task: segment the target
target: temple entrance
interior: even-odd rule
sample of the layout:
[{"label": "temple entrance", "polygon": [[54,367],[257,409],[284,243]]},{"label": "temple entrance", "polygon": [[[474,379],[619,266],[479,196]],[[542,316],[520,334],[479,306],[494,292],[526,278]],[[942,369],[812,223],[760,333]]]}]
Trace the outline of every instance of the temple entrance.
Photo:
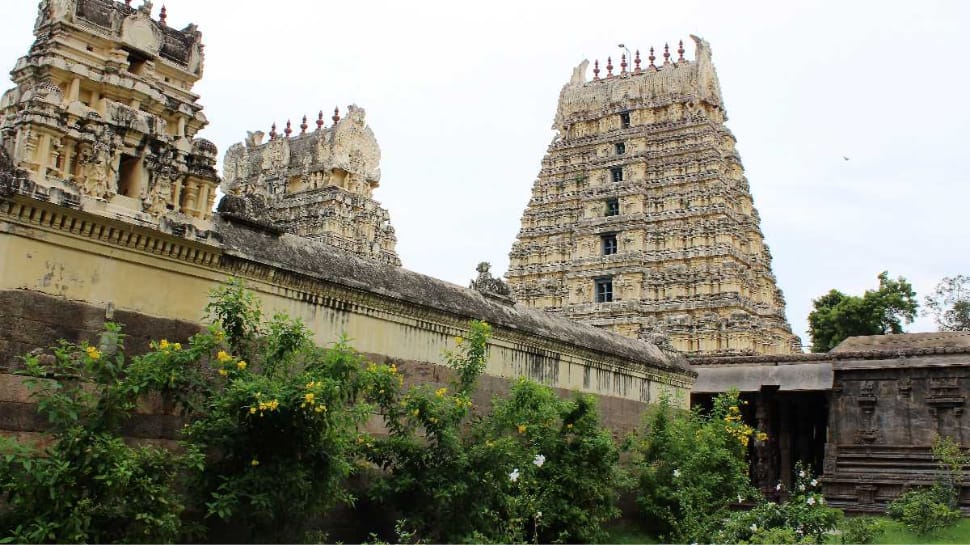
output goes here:
[{"label": "temple entrance", "polygon": [[[794,469],[798,461],[810,466],[813,473],[817,475],[822,474],[829,409],[829,391],[779,391],[776,386],[765,386],[758,392],[744,392],[740,395],[742,414],[745,422],[768,434],[768,439],[764,441],[753,441],[749,444],[750,476],[753,484],[769,497],[777,495],[776,486],[780,482],[785,490],[790,490],[794,481]],[[712,408],[714,394],[706,393],[692,394],[691,405],[708,410]]]}]

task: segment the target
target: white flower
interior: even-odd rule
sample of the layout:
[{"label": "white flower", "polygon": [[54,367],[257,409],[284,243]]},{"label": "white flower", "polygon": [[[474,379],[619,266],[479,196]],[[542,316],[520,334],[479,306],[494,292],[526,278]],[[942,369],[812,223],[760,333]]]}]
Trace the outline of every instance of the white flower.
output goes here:
[{"label": "white flower", "polygon": [[510,480],[513,482],[517,482],[517,481],[519,477],[520,476],[519,471],[516,467],[509,475]]},{"label": "white flower", "polygon": [[782,488],[782,484],[780,482],[775,486],[776,491],[780,491]]},{"label": "white flower", "polygon": [[798,487],[799,491],[805,491],[805,486],[804,484],[800,484]]},{"label": "white flower", "polygon": [[740,494],[736,497],[738,498],[738,502],[741,503],[743,500],[742,494],[741,496]]},{"label": "white flower", "polygon": [[816,479],[812,479],[810,482],[810,485],[813,487],[817,486],[818,482]]},{"label": "white flower", "polygon": [[677,478],[678,477],[680,476],[680,472],[679,469],[675,469],[673,472],[673,477]]},{"label": "white flower", "polygon": [[537,511],[535,515],[535,519],[536,517],[537,519],[542,517],[542,513],[541,511]]},{"label": "white flower", "polygon": [[809,505],[813,505],[817,502],[816,501],[814,497],[809,497],[807,500],[807,504]]},{"label": "white flower", "polygon": [[806,477],[806,472],[803,470],[802,469],[799,473],[799,477],[802,478]]},{"label": "white flower", "polygon": [[532,463],[537,467],[541,468],[544,463],[546,459],[544,455],[540,454],[536,454],[534,458]]},{"label": "white flower", "polygon": [[750,530],[753,532],[757,532],[758,529],[756,524],[754,523],[752,523],[750,527]]}]

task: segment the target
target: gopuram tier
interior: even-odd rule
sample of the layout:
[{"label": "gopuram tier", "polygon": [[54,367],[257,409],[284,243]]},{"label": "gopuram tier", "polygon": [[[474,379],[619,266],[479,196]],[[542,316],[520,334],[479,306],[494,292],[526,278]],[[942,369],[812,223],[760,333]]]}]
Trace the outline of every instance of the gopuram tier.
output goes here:
[{"label": "gopuram tier", "polygon": [[210,219],[219,181],[215,168],[217,149],[210,141],[194,137],[208,123],[192,87],[203,75],[203,49],[200,33],[193,24],[179,30],[168,26],[165,7],[154,20],[151,2],[145,1],[139,8],[111,0],[43,0],[34,27],[35,40],[28,53],[18,61],[11,74],[16,87],[6,92],[0,102],[0,139],[14,166],[28,175],[12,190],[54,203],[192,238],[207,239],[211,228]]},{"label": "gopuram tier", "polygon": [[508,282],[517,301],[632,337],[645,339],[693,355],[785,354],[798,351],[799,342],[786,320],[784,299],[771,270],[771,258],[732,134],[725,126],[726,114],[708,43],[695,36],[695,61],[685,60],[683,44],[672,54],[666,45],[659,60],[651,49],[647,59],[621,57],[618,74],[609,58],[604,75],[597,60],[591,81],[586,79],[589,61],[582,61],[562,90],[553,127],[558,132],[545,155],[509,259]]},{"label": "gopuram tier", "polygon": [[220,204],[220,213],[271,226],[292,234],[321,241],[366,259],[396,266],[402,265],[395,249],[396,237],[387,211],[372,196],[380,181],[380,149],[372,130],[365,124],[365,110],[352,104],[343,118],[334,110],[331,127],[326,127],[321,110],[312,131],[304,115],[297,134],[290,121],[280,133],[274,123],[267,142],[263,142],[264,132],[250,132],[245,142],[232,145],[225,154],[223,191],[228,195]]}]

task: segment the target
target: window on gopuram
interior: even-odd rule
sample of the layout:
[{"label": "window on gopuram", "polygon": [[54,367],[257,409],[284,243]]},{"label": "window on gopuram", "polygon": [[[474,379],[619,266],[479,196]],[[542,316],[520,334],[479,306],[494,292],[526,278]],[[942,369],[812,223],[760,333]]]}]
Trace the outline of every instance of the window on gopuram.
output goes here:
[{"label": "window on gopuram", "polygon": [[597,303],[603,303],[612,302],[613,298],[613,290],[612,277],[595,278],[595,295]]},{"label": "window on gopuram", "polygon": [[626,147],[624,142],[619,142],[615,143],[615,152],[617,155],[621,155],[626,153]]},{"label": "window on gopuram", "polygon": [[612,255],[617,253],[617,238],[615,233],[601,235],[602,247],[603,255]]},{"label": "window on gopuram", "polygon": [[606,216],[614,216],[619,215],[619,200],[616,198],[611,198],[606,200]]},{"label": "window on gopuram", "polygon": [[622,112],[620,115],[621,128],[629,128],[631,125],[630,112]]},{"label": "window on gopuram", "polygon": [[141,165],[140,158],[133,155],[123,154],[119,164],[117,186],[117,193],[129,197],[138,198],[141,191]]},{"label": "window on gopuram", "polygon": [[623,179],[623,171],[622,167],[610,167],[611,178],[613,182],[621,182]]}]

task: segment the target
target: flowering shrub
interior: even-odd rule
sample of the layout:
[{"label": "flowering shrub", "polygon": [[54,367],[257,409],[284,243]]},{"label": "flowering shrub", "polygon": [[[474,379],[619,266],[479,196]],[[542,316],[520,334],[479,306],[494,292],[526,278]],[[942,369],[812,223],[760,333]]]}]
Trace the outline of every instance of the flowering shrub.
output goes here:
[{"label": "flowering shrub", "polygon": [[601,523],[618,515],[614,503],[621,476],[617,466],[618,452],[609,434],[599,427],[595,406],[588,396],[563,402],[548,388],[523,379],[515,384],[508,398],[496,400],[490,414],[472,422],[470,394],[484,367],[490,330],[487,324],[472,321],[467,337],[456,339],[456,350],[445,357],[456,370],[456,381],[448,388],[415,387],[395,396],[392,384],[376,400],[390,433],[388,437],[363,439],[367,458],[382,469],[370,491],[374,498],[405,519],[421,538],[435,542],[479,541],[508,542],[568,540],[591,542],[602,535]]},{"label": "flowering shrub", "polygon": [[43,449],[24,446],[0,437],[0,491],[4,497],[0,506],[0,542],[171,542],[183,535],[182,513],[184,509],[181,482],[185,471],[200,466],[202,457],[191,446],[178,453],[149,446],[129,446],[121,439],[122,426],[133,413],[137,396],[181,384],[179,380],[172,380],[167,367],[156,368],[151,362],[165,358],[156,353],[128,360],[123,354],[123,337],[117,324],[107,324],[99,345],[63,343],[49,354],[33,354],[25,358],[26,374],[39,415],[48,422],[49,445]]},{"label": "flowering shrub", "polygon": [[364,393],[377,383],[391,379],[388,369],[365,368],[363,358],[352,350],[344,338],[328,350],[315,346],[303,323],[277,314],[268,324],[253,323],[260,315],[253,299],[239,283],[231,283],[219,289],[209,307],[227,333],[216,327],[209,333],[216,344],[224,337],[228,344],[215,351],[208,360],[215,372],[202,410],[195,414],[184,432],[186,442],[207,454],[205,468],[195,486],[202,511],[209,517],[217,517],[237,528],[247,528],[252,538],[263,541],[300,540],[307,522],[337,503],[351,501],[343,480],[353,471],[358,435],[356,430],[370,415],[374,407],[364,402]]},{"label": "flowering shrub", "polygon": [[746,447],[755,430],[741,421],[738,394],[731,392],[716,396],[712,413],[706,414],[696,411],[679,411],[665,398],[648,413],[646,435],[639,445],[640,460],[637,467],[639,484],[637,501],[648,527],[668,542],[708,542],[713,539],[728,511],[730,505],[755,495],[747,477]]},{"label": "flowering shrub", "polygon": [[782,503],[762,502],[750,511],[733,513],[717,537],[717,542],[744,543],[824,543],[827,533],[837,527],[843,516],[840,510],[826,506],[822,493],[819,479],[813,475],[810,468],[798,462],[795,468],[795,485],[787,501]]}]

